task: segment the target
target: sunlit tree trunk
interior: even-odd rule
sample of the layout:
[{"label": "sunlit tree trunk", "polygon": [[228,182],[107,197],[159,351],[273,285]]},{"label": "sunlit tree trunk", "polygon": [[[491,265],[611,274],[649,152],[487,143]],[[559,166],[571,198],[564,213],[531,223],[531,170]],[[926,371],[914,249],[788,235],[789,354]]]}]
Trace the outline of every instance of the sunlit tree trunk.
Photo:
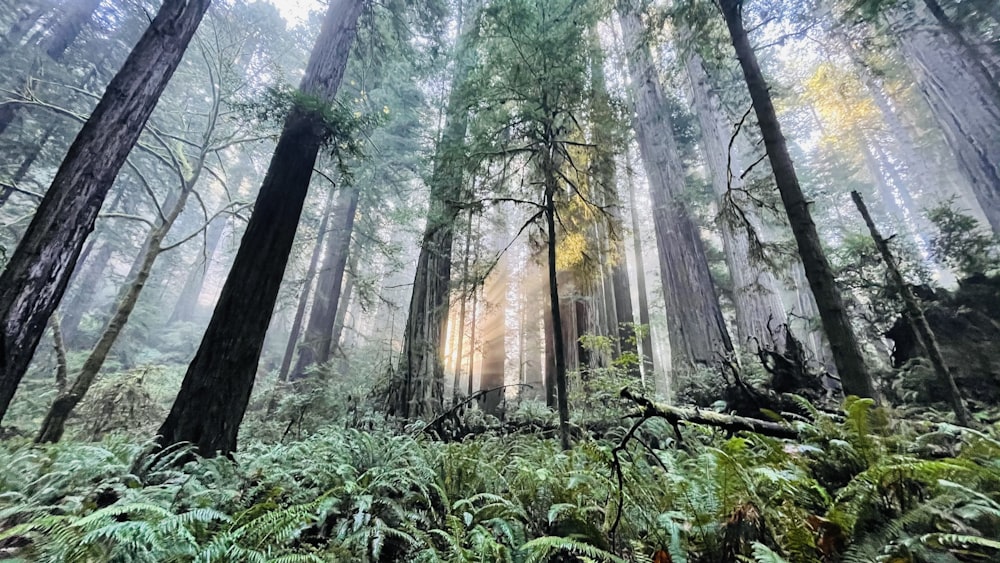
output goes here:
[{"label": "sunlit tree trunk", "polygon": [[457,403],[460,387],[463,362],[464,335],[466,324],[466,313],[468,297],[466,290],[469,278],[469,264],[472,235],[472,226],[473,212],[469,209],[463,257],[459,295],[460,302],[456,328],[457,334],[457,344],[452,397],[453,402]]},{"label": "sunlit tree trunk", "polygon": [[633,253],[635,264],[639,314],[639,323],[641,327],[641,338],[636,339],[641,346],[639,352],[642,359],[642,373],[646,381],[652,381],[655,366],[652,345],[650,318],[645,273],[645,263],[643,255],[642,240],[635,186],[634,176],[631,165],[630,151],[626,150],[626,177],[633,243]]},{"label": "sunlit tree trunk", "polygon": [[619,9],[636,112],[634,127],[650,188],[660,261],[661,279],[666,302],[672,363],[675,368],[684,370],[699,366],[717,365],[720,356],[732,351],[732,345],[710,274],[708,262],[699,230],[682,199],[686,186],[685,175],[672,132],[668,105],[652,61],[635,0],[621,0]]},{"label": "sunlit tree trunk", "polygon": [[806,200],[802,191],[778,121],[769,90],[758,63],[743,23],[741,0],[719,0],[749,91],[775,179],[792,230],[809,284],[816,301],[824,328],[830,343],[845,393],[865,397],[876,397],[875,391],[860,346],[852,328],[831,268],[825,255]]},{"label": "sunlit tree trunk", "polygon": [[504,255],[494,267],[484,286],[484,308],[482,370],[479,388],[484,391],[490,390],[481,397],[480,403],[485,413],[497,414],[505,391],[501,387],[505,384],[506,348],[505,342],[506,334],[506,316],[509,275],[506,255]]},{"label": "sunlit tree trunk", "polygon": [[59,304],[87,236],[93,229],[95,220],[107,194],[180,60],[209,5],[209,0],[166,0],[117,75],[112,80],[97,106],[71,146],[25,234],[12,255],[0,279],[0,421],[5,413],[24,374],[51,315]]},{"label": "sunlit tree trunk", "polygon": [[[230,455],[237,447],[237,434],[253,388],[258,362],[317,157],[327,132],[320,116],[306,107],[295,106],[286,119],[240,246],[201,344],[185,375],[179,392],[158,434],[161,446],[184,442],[191,442],[202,456]],[[301,93],[332,104],[343,77],[365,0],[334,0],[330,4],[300,87]]]}]

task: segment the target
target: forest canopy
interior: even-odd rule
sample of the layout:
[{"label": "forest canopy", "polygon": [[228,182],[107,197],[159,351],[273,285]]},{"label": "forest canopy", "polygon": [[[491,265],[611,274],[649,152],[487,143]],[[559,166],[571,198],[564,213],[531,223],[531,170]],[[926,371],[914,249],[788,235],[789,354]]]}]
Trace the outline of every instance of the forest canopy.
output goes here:
[{"label": "forest canopy", "polygon": [[18,561],[318,561],[974,563],[1000,560],[1000,141],[1000,3],[986,0],[0,0],[0,558]]}]

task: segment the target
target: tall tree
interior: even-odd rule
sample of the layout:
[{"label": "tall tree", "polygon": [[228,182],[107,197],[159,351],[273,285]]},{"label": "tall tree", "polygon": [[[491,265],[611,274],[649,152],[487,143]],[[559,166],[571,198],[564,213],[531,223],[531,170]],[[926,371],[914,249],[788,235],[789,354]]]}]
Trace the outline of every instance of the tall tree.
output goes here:
[{"label": "tall tree", "polygon": [[445,125],[436,149],[433,172],[430,181],[430,205],[418,260],[404,337],[404,346],[398,371],[402,379],[394,389],[393,413],[404,418],[420,417],[438,412],[443,408],[444,386],[443,348],[448,316],[454,230],[463,200],[464,143],[468,127],[468,112],[464,95],[465,82],[474,60],[471,46],[474,42],[478,24],[480,0],[472,0],[464,13],[461,33],[455,48],[455,71],[445,112]]},{"label": "tall tree", "polygon": [[158,431],[161,446],[190,441],[204,457],[235,452],[238,431],[252,391],[257,365],[319,150],[332,134],[323,112],[326,105],[332,103],[340,86],[355,37],[358,21],[366,2],[362,0],[333,0],[329,6],[299,89],[300,95],[308,99],[294,103],[285,121],[241,244],[201,344],[185,375],[179,392],[166,419]]},{"label": "tall tree", "polygon": [[865,397],[876,397],[875,390],[857,338],[853,330],[828,260],[824,252],[806,199],[803,194],[781,129],[770,93],[744,25],[742,0],[720,0],[720,6],[747,84],[776,183],[790,224],[810,287],[815,298],[825,332],[829,340],[845,393]]},{"label": "tall tree", "polygon": [[211,0],[166,0],[117,75],[113,78],[97,107],[75,139],[24,235],[0,278],[0,421],[4,415],[23,376],[51,315],[61,299],[87,236],[93,229],[96,217],[110,188],[185,51]]},{"label": "tall tree", "polygon": [[636,114],[634,124],[636,135],[650,188],[660,262],[661,280],[666,301],[671,355],[674,368],[689,369],[695,366],[715,366],[721,355],[733,349],[711,276],[703,242],[699,230],[684,202],[686,179],[672,130],[669,108],[646,42],[641,17],[642,0],[621,0],[618,4]]}]

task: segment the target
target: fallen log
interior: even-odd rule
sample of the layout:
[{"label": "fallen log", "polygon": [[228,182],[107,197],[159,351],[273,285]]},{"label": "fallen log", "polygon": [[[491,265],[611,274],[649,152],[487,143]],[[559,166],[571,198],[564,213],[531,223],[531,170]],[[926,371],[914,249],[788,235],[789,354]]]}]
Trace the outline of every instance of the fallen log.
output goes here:
[{"label": "fallen log", "polygon": [[660,403],[655,403],[644,397],[634,395],[626,388],[620,392],[621,397],[636,403],[640,409],[631,416],[639,416],[645,419],[652,418],[663,418],[676,428],[677,424],[684,422],[718,427],[730,432],[747,431],[770,437],[786,439],[796,439],[799,435],[797,430],[786,424],[739,416],[723,414],[714,411],[691,408],[677,407]]}]

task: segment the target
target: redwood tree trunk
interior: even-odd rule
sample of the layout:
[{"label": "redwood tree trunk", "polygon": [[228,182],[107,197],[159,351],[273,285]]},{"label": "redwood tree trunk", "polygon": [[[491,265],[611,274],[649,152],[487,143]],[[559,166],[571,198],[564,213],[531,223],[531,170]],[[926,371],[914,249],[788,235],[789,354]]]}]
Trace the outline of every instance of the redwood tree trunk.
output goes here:
[{"label": "redwood tree trunk", "polygon": [[[273,311],[316,159],[326,133],[320,116],[300,106],[294,108],[286,119],[242,241],[201,344],[186,373],[179,392],[159,432],[159,443],[164,446],[184,442],[191,442],[202,456],[230,455],[237,447],[237,434],[253,388],[258,360]],[[329,103],[333,101],[342,80],[364,0],[334,0],[330,5],[300,87],[301,92]]]},{"label": "redwood tree trunk", "polygon": [[721,0],[721,5],[736,53],[739,59],[758,120],[768,156],[789,222],[795,238],[809,284],[817,304],[824,329],[828,337],[845,393],[865,397],[876,397],[875,391],[857,339],[852,328],[831,268],[822,248],[818,234],[800,185],[780,127],[769,91],[743,24],[741,0]]},{"label": "redwood tree trunk", "polygon": [[645,275],[645,262],[643,256],[643,248],[639,216],[637,206],[633,172],[631,166],[630,151],[626,151],[626,175],[628,190],[630,214],[633,242],[633,253],[635,260],[637,295],[638,293],[639,322],[642,335],[637,339],[641,346],[640,350],[642,367],[642,376],[652,382],[655,367],[653,355],[649,306]]},{"label": "redwood tree trunk", "polygon": [[358,187],[347,185],[341,188],[332,214],[335,222],[326,240],[325,251],[322,267],[318,274],[317,286],[304,337],[299,349],[299,355],[294,368],[290,374],[289,380],[294,381],[304,378],[307,369],[315,364],[322,364],[330,360],[332,344],[332,335],[336,321],[343,281],[359,199],[360,192]]},{"label": "redwood tree trunk", "polygon": [[505,344],[506,330],[507,289],[509,279],[506,256],[502,256],[494,267],[492,274],[485,284],[484,291],[485,309],[486,307],[483,349],[482,372],[479,389],[490,391],[482,395],[480,403],[484,412],[497,415],[505,390],[500,388],[505,382],[506,348]]},{"label": "redwood tree trunk", "polygon": [[762,256],[754,256],[753,244],[765,242],[764,224],[759,215],[756,205],[744,191],[742,159],[737,146],[730,147],[732,121],[725,111],[699,56],[691,53],[686,64],[701,132],[702,146],[711,177],[711,183],[721,210],[728,205],[737,207],[724,214],[718,220],[723,240],[725,257],[733,285],[733,302],[735,306],[737,334],[742,345],[754,349],[763,346],[783,352],[785,345],[783,326],[788,323],[777,279],[767,267]]},{"label": "redwood tree trunk", "polygon": [[732,345],[711,277],[708,262],[699,230],[683,202],[686,185],[685,176],[672,131],[668,106],[647,46],[643,39],[643,29],[635,0],[623,0],[620,4],[620,13],[633,89],[636,112],[634,127],[649,182],[660,262],[661,278],[666,304],[671,355],[674,368],[689,369],[695,366],[709,366],[718,364],[720,355],[732,351]]},{"label": "redwood tree trunk", "polygon": [[63,295],[87,235],[93,230],[95,220],[107,194],[180,60],[211,0],[166,0],[117,75],[112,80],[93,113],[75,139],[27,230],[0,278],[0,421],[4,415],[51,316]]},{"label": "redwood tree trunk", "polygon": [[288,380],[289,372],[291,365],[301,333],[310,294],[324,245],[323,242],[327,235],[327,228],[331,213],[331,203],[334,198],[328,192],[322,218],[317,231],[317,235],[313,248],[300,292],[295,315],[289,333],[288,339],[279,372],[278,381],[284,382]]}]

